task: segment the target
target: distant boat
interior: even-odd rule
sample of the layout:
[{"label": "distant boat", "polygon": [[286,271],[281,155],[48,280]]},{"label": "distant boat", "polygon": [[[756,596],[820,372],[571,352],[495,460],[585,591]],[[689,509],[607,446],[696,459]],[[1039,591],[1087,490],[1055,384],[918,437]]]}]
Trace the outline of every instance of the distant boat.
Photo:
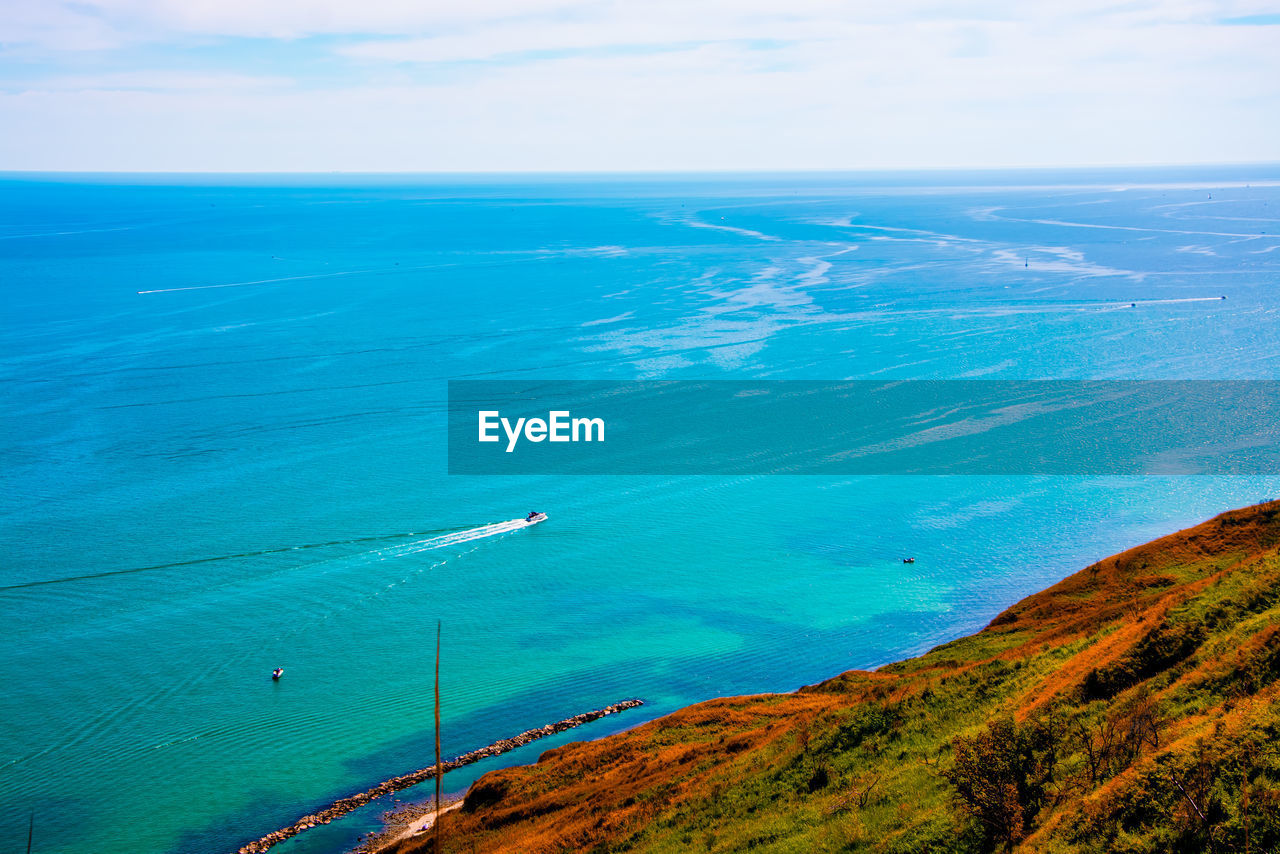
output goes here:
[{"label": "distant boat", "polygon": [[528,526],[545,520],[548,518],[546,513],[535,511],[531,511],[524,521]]},{"label": "distant boat", "polygon": [[912,557],[905,557],[901,559],[904,564],[914,564],[916,558]]},{"label": "distant boat", "polygon": [[273,681],[278,681],[282,677],[283,673],[283,668],[276,668],[272,673],[272,677]]}]

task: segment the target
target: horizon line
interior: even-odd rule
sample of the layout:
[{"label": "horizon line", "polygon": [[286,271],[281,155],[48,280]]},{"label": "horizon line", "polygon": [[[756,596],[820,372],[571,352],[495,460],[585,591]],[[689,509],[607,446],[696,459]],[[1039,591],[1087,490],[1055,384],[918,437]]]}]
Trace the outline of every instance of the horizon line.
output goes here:
[{"label": "horizon line", "polygon": [[1012,172],[1136,169],[1280,167],[1280,159],[1265,160],[1080,164],[1055,164],[991,166],[940,165],[841,167],[766,167],[735,169],[714,168],[630,169],[595,169],[573,170],[551,169],[481,169],[391,170],[341,169],[315,170],[228,169],[157,169],[153,170],[68,168],[62,169],[0,169],[0,176],[49,175],[109,175],[132,176],[197,175],[254,176],[278,175],[291,176],[511,176],[563,176],[786,175],[879,174],[925,172]]}]

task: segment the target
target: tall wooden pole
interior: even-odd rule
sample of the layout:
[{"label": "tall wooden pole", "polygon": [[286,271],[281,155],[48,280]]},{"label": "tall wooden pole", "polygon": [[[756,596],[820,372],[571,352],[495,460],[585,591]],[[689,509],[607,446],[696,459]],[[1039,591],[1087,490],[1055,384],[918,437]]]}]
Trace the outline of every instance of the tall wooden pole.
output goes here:
[{"label": "tall wooden pole", "polygon": [[27,854],[31,854],[33,838],[34,818],[34,809],[30,812],[28,843],[27,848]]},{"label": "tall wooden pole", "polygon": [[438,620],[435,671],[435,754],[436,764],[435,787],[435,811],[434,826],[435,854],[441,854],[441,792],[442,776],[440,722],[440,694],[439,679],[441,622]]},{"label": "tall wooden pole", "polygon": [[1244,831],[1244,846],[1245,854],[1250,854],[1250,835],[1249,812],[1248,767],[1242,768],[1242,804]]}]

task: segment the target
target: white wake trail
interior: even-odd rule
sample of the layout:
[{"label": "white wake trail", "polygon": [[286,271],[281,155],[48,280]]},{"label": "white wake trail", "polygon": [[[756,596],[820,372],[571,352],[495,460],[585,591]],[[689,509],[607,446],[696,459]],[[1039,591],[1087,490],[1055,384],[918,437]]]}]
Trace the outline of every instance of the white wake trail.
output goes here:
[{"label": "white wake trail", "polygon": [[485,538],[512,532],[527,527],[532,524],[523,519],[514,519],[438,536],[379,550],[375,553],[382,558],[397,557],[429,550],[444,548]]},{"label": "white wake trail", "polygon": [[1206,301],[1219,302],[1226,298],[1218,295],[1213,297],[1196,297],[1157,299],[1138,300],[1135,302],[1139,305],[1172,304],[1183,303],[1206,302]]}]

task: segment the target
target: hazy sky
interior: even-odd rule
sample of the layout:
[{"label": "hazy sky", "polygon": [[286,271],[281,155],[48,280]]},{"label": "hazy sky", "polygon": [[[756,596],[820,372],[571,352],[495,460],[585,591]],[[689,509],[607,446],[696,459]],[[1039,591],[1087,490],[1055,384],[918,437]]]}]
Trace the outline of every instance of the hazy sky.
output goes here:
[{"label": "hazy sky", "polygon": [[917,0],[869,2],[806,0],[175,0],[0,0],[0,170],[302,170],[329,171],[799,169],[1280,161],[1280,3],[1123,0]]}]

